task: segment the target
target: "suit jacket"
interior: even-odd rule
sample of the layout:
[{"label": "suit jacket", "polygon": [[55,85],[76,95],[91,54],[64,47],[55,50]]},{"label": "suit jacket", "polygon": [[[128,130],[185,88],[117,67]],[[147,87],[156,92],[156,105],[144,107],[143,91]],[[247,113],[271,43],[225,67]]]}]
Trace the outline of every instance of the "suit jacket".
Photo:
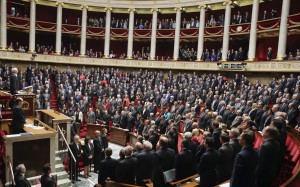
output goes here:
[{"label": "suit jacket", "polygon": [[217,165],[218,183],[221,183],[227,180],[229,180],[232,172],[233,160],[233,149],[230,145],[229,143],[224,143],[219,149],[218,151],[219,155],[219,161]]},{"label": "suit jacket", "polygon": [[257,186],[260,187],[271,187],[277,175],[280,168],[280,163],[281,157],[280,150],[280,146],[279,142],[275,139],[271,138],[271,139],[266,140],[261,146],[258,151],[259,157],[258,163],[256,171],[257,181]]},{"label": "suit jacket", "polygon": [[[75,142],[73,142],[69,144],[69,146],[77,162],[78,165],[81,154],[81,146],[79,142],[78,147]],[[71,157],[70,151],[69,153],[69,157]],[[73,161],[72,157],[70,160]]]},{"label": "suit jacket", "polygon": [[294,127],[297,125],[297,115],[298,115],[296,110],[294,109],[290,110],[289,110],[287,114],[288,115],[287,119],[288,117],[288,122],[289,126]]},{"label": "suit jacket", "polygon": [[110,157],[106,157],[105,159],[100,162],[99,172],[98,177],[98,182],[100,185],[104,187],[105,185],[105,181],[108,177],[112,180],[115,181],[116,179],[116,169],[118,162],[117,160]]},{"label": "suit jacket", "polygon": [[176,180],[180,180],[186,178],[195,174],[194,161],[194,156],[192,152],[188,149],[185,148],[181,150],[181,152],[177,155],[175,164],[176,174]]},{"label": "suit jacket", "polygon": [[256,187],[255,178],[255,171],[258,161],[258,155],[256,151],[254,150],[252,146],[248,146],[243,148],[242,149],[237,155],[234,162],[232,175],[231,178],[230,183],[230,187],[241,187],[239,186],[248,187]]},{"label": "suit jacket", "polygon": [[103,142],[101,137],[97,138],[96,136],[93,141],[94,147],[94,155],[93,153],[94,164],[95,162],[99,162],[101,161],[102,153],[104,151],[102,151],[104,148]]},{"label": "suit jacket", "polygon": [[164,181],[163,172],[164,172],[168,170],[174,169],[175,165],[175,151],[172,149],[168,148],[164,148],[159,150],[155,152],[155,160],[153,177],[152,182],[153,180],[154,187],[163,187],[168,186]]},{"label": "suit jacket", "polygon": [[137,164],[136,175],[137,185],[142,185],[144,179],[151,179],[153,173],[154,165],[155,153],[152,151],[145,150],[141,152],[141,153],[136,156],[137,160]]},{"label": "suit jacket", "polygon": [[241,151],[242,147],[239,143],[238,139],[231,139],[229,143],[233,150],[233,161],[234,161],[237,154]]},{"label": "suit jacket", "polygon": [[26,178],[26,177],[21,174],[16,174],[15,177],[14,176],[16,186],[14,187],[31,187],[31,185],[27,179]]},{"label": "suit jacket", "polygon": [[83,161],[85,166],[89,166],[91,164],[91,160],[93,160],[88,158],[88,157],[93,155],[94,150],[93,149],[93,145],[87,146],[89,145],[84,145],[83,147],[82,145],[83,155]]},{"label": "suit jacket", "polygon": [[26,124],[25,115],[23,110],[19,105],[15,105],[13,109],[12,120],[11,124],[14,131],[21,131],[16,133],[20,133],[23,130],[24,126],[25,122]]},{"label": "suit jacket", "polygon": [[117,182],[119,182],[129,184],[135,184],[136,169],[137,163],[137,159],[134,157],[130,156],[119,162],[116,169],[116,174]]},{"label": "suit jacket", "polygon": [[216,171],[216,167],[218,160],[219,156],[218,153],[215,149],[211,148],[210,148],[206,150],[206,151],[202,156],[199,163],[197,170],[197,171],[201,177],[201,181],[199,187],[211,187],[216,185],[217,177]]},{"label": "suit jacket", "polygon": [[10,92],[13,96],[13,94],[17,94],[19,87],[19,81],[17,76],[16,75],[12,75],[10,78]]},{"label": "suit jacket", "polygon": [[54,178],[52,178],[48,175],[42,175],[41,178],[41,187],[55,187],[55,183],[53,179]]}]

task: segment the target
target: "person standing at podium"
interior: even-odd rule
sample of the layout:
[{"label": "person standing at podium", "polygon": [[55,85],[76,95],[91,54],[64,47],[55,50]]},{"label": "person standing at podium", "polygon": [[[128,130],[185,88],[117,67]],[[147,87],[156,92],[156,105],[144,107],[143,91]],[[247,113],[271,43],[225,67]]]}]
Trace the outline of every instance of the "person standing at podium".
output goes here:
[{"label": "person standing at podium", "polygon": [[12,68],[12,74],[10,78],[10,92],[12,95],[17,94],[19,87],[19,83],[17,73],[18,75],[18,69],[16,68]]},{"label": "person standing at podium", "polygon": [[16,100],[16,104],[13,109],[12,118],[11,127],[12,125],[13,134],[18,134],[24,132],[23,127],[24,129],[24,125],[26,122],[26,120],[24,112],[22,108],[23,99],[21,98],[17,98]]}]

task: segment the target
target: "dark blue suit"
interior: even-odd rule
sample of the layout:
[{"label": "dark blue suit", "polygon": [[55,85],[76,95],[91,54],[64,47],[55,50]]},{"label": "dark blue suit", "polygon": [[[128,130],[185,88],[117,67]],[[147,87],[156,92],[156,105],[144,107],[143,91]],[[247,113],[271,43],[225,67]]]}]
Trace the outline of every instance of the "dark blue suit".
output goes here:
[{"label": "dark blue suit", "polygon": [[199,187],[211,187],[215,186],[217,181],[217,177],[216,168],[219,156],[218,152],[215,149],[211,148],[210,148],[206,150],[206,151],[202,156],[199,163],[198,168],[197,170],[200,176],[200,183]]},{"label": "dark blue suit", "polygon": [[254,150],[252,146],[248,146],[243,148],[242,149],[237,155],[234,162],[233,170],[230,182],[230,187],[256,187],[255,178],[255,171],[258,161],[258,155],[256,151]]}]

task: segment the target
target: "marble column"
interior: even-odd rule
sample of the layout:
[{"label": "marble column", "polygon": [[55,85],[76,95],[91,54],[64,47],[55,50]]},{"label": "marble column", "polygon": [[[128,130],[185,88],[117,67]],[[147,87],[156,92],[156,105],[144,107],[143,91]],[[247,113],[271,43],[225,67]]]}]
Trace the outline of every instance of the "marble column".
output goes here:
[{"label": "marble column", "polygon": [[178,60],[179,54],[180,37],[181,21],[181,13],[182,9],[181,7],[177,7],[176,9],[175,7],[176,13],[176,21],[175,30],[174,47],[173,56],[173,60]]},{"label": "marble column", "polygon": [[62,33],[62,11],[63,3],[59,2],[57,4],[57,14],[56,35],[56,45],[55,52],[57,55],[61,55],[61,49]]},{"label": "marble column", "polygon": [[134,22],[134,15],[135,9],[128,9],[129,13],[129,21],[128,36],[128,41],[127,54],[127,58],[125,59],[132,59],[133,45],[133,38]]},{"label": "marble column", "polygon": [[109,58],[110,44],[110,35],[111,19],[111,14],[112,8],[105,8],[106,12],[106,18],[105,33],[104,50],[104,58]]},{"label": "marble column", "polygon": [[290,0],[283,0],[282,3],[282,7],[281,18],[280,25],[279,40],[278,45],[277,60],[283,60],[286,56],[286,50],[287,38],[288,32],[287,28],[289,12],[290,8]]},{"label": "marble column", "polygon": [[257,32],[257,25],[259,10],[259,1],[261,0],[253,0],[252,11],[251,25],[250,34],[249,44],[248,57],[248,61],[254,61],[255,59],[256,54],[256,50]]},{"label": "marble column", "polygon": [[85,56],[86,52],[86,37],[87,21],[87,16],[88,6],[82,6],[82,19],[81,23],[82,21],[81,28],[81,39],[80,52],[80,56]]},{"label": "marble column", "polygon": [[29,51],[27,52],[34,53],[35,53],[35,46],[36,30],[36,0],[30,0],[30,23],[29,40]]},{"label": "marble column", "polygon": [[7,0],[1,0],[1,20],[0,25],[1,31],[0,29],[1,34],[0,43],[0,50],[6,50],[7,48]]},{"label": "marble column", "polygon": [[154,12],[152,14],[152,24],[151,37],[151,41],[150,56],[150,60],[155,60],[156,52],[156,44],[157,28],[157,21],[158,13],[158,9],[153,9],[150,11]]},{"label": "marble column", "polygon": [[223,48],[222,55],[222,61],[227,61],[227,55],[229,47],[229,31],[230,27],[231,13],[231,1],[226,1],[225,3],[224,1],[225,9],[225,15],[224,28],[223,39],[223,43],[222,50]]},{"label": "marble column", "polygon": [[205,10],[206,12],[205,6],[200,6],[200,13],[199,28],[198,39],[197,56],[197,61],[201,61],[201,57],[203,53],[204,41],[204,37],[205,21]]}]

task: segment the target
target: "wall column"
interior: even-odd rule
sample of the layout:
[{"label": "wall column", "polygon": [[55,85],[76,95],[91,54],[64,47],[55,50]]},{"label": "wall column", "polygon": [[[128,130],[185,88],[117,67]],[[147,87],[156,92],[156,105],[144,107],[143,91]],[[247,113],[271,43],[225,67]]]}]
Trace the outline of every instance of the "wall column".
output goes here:
[{"label": "wall column", "polygon": [[86,52],[86,36],[87,20],[87,14],[88,6],[82,6],[82,19],[81,23],[82,21],[81,30],[81,37],[80,52],[80,56],[85,56]]},{"label": "wall column", "polygon": [[1,0],[1,20],[0,24],[1,30],[0,46],[0,50],[6,50],[7,48],[7,0]]},{"label": "wall column", "polygon": [[150,56],[150,60],[155,60],[156,52],[156,43],[157,27],[157,21],[158,13],[158,9],[151,9],[152,13],[153,11],[152,18],[152,24],[151,37],[151,41]]},{"label": "wall column", "polygon": [[256,56],[256,52],[257,34],[257,25],[259,10],[259,1],[261,0],[253,0],[252,11],[251,25],[250,34],[249,44],[248,55],[248,61],[254,61]]},{"label": "wall column", "polygon": [[133,37],[134,21],[134,13],[135,9],[128,9],[129,13],[129,21],[128,36],[128,41],[127,54],[127,58],[125,59],[132,59],[133,45]]},{"label": "wall column", "polygon": [[222,61],[227,61],[227,55],[229,47],[229,31],[230,27],[231,13],[231,1],[226,1],[225,3],[224,1],[225,9],[225,19],[224,26],[223,39],[223,43],[222,50],[223,48],[222,55]]},{"label": "wall column", "polygon": [[34,53],[35,53],[35,47],[36,31],[36,0],[30,0],[30,23],[29,40],[29,51],[27,52]]},{"label": "wall column", "polygon": [[205,6],[200,6],[200,15],[199,26],[198,39],[197,56],[197,60],[195,61],[201,61],[201,57],[203,53],[204,41],[204,37],[205,21],[205,10],[206,12]]},{"label": "wall column", "polygon": [[57,2],[57,16],[56,33],[56,45],[55,52],[57,55],[61,55],[61,50],[62,34],[62,11],[63,3],[59,2]]},{"label": "wall column", "polygon": [[282,7],[281,18],[280,25],[279,40],[278,45],[277,60],[283,60],[286,56],[286,51],[287,37],[288,33],[287,26],[288,19],[290,7],[290,0],[283,0],[282,3]]},{"label": "wall column", "polygon": [[110,44],[110,35],[111,19],[111,14],[112,8],[105,8],[106,12],[106,18],[105,33],[104,50],[104,58],[109,58]]},{"label": "wall column", "polygon": [[176,23],[175,30],[174,47],[173,56],[173,60],[178,60],[179,54],[180,37],[181,21],[181,13],[182,9],[181,7],[177,7],[176,9],[175,7],[176,13]]}]

